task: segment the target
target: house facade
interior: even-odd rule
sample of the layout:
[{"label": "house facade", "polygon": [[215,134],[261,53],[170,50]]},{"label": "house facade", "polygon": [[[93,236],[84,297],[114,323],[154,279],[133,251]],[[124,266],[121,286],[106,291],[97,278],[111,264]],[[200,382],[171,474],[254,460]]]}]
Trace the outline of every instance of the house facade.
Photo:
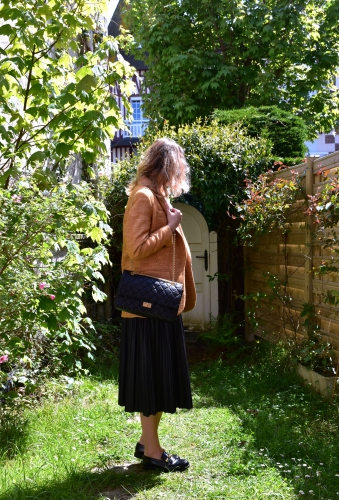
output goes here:
[{"label": "house facade", "polygon": [[[133,116],[129,118],[123,102],[118,84],[114,90],[119,108],[124,119],[125,123],[128,128],[127,130],[118,130],[111,142],[111,159],[112,163],[116,163],[127,155],[133,153],[135,146],[139,139],[143,134],[148,125],[149,120],[144,116],[142,106],[142,94],[146,91],[143,87],[144,79],[147,67],[143,61],[135,59],[134,57],[121,51],[123,56],[136,70],[133,79],[135,86],[135,93],[129,98],[132,108]],[[119,0],[108,28],[108,34],[115,37],[119,35],[120,27],[122,23],[121,16],[121,12],[124,2],[123,0]]]}]

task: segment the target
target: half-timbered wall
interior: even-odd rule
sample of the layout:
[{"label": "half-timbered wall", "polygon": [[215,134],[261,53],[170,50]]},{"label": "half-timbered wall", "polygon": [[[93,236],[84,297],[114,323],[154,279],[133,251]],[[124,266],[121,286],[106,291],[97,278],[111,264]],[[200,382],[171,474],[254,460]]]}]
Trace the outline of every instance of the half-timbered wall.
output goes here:
[{"label": "half-timbered wall", "polygon": [[[135,93],[130,98],[137,97],[141,97],[143,91],[142,87],[144,79],[145,70],[136,70],[135,74],[133,77],[133,81],[135,85],[136,89]],[[116,96],[116,100],[119,107],[122,115],[125,121],[127,121],[127,114],[125,106],[124,106],[120,89],[117,84],[114,88],[114,93]],[[120,139],[124,136],[122,130],[120,130],[115,134],[114,141]]]},{"label": "half-timbered wall", "polygon": [[[126,124],[129,128],[129,130],[119,130],[117,131],[111,144],[111,159],[112,163],[115,163],[133,152],[133,146],[143,134],[149,120],[144,119],[134,122],[128,120],[128,114],[122,98],[121,92],[119,87],[117,84],[114,89],[114,93],[123,118]],[[137,99],[142,102],[142,94],[144,91],[143,86],[145,71],[144,69],[137,69],[132,81],[135,83],[136,91],[130,98],[130,102]]]},{"label": "half-timbered wall", "polygon": [[[314,225],[311,218],[305,214],[306,206],[304,201],[300,201],[299,205],[288,220],[288,231],[284,234],[278,231],[263,236],[254,247],[246,247],[245,252],[245,295],[252,295],[256,297],[247,302],[247,310],[255,312],[256,327],[254,321],[247,324],[247,338],[252,339],[254,334],[273,339],[305,336],[305,331],[303,325],[304,319],[300,314],[305,303],[316,306],[317,319],[323,339],[331,342],[339,358],[339,309],[326,303],[324,299],[327,289],[339,294],[339,273],[330,273],[321,275],[314,273],[314,269],[330,257],[329,250],[314,241],[312,234]],[[287,179],[292,178],[294,170],[302,177],[307,195],[313,195],[322,189],[331,176],[337,176],[339,165],[339,152],[320,158],[308,158],[307,163],[288,168],[273,175]],[[273,293],[268,281],[276,279],[287,285],[279,287],[277,293]],[[326,170],[326,176],[322,175]]]}]

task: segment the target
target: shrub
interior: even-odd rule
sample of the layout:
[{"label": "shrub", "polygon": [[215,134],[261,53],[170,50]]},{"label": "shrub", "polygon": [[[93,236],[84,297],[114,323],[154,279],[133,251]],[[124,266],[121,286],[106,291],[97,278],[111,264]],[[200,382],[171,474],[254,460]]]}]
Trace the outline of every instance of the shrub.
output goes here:
[{"label": "shrub", "polygon": [[235,350],[239,352],[243,346],[241,345],[243,341],[242,337],[237,333],[242,325],[242,321],[237,318],[236,312],[232,314],[228,314],[222,315],[216,318],[211,318],[210,329],[200,334],[199,338],[203,340],[212,347],[216,347],[232,349],[238,348]]},{"label": "shrub", "polygon": [[246,198],[240,203],[235,206],[241,223],[237,229],[238,238],[241,243],[249,246],[254,245],[259,237],[266,233],[269,233],[278,228],[285,232],[287,231],[286,224],[289,216],[295,211],[301,210],[296,202],[304,196],[300,177],[296,174],[293,174],[291,179],[275,178],[268,174],[261,174],[256,181],[246,180]]},{"label": "shrub", "polygon": [[[272,153],[274,156],[287,161],[282,162],[287,165],[300,163],[307,150],[305,143],[307,139],[307,127],[303,119],[289,112],[283,110],[275,106],[263,106],[258,108],[252,107],[230,110],[216,110],[213,114],[213,118],[223,125],[230,125],[235,123],[239,123],[247,129],[248,133],[251,137],[266,136],[272,141]],[[292,158],[296,159],[293,162]]]},{"label": "shrub", "polygon": [[235,203],[244,199],[246,186],[245,182],[246,178],[255,179],[261,172],[269,170],[271,149],[269,141],[265,138],[250,137],[243,128],[237,125],[218,125],[215,121],[210,124],[200,121],[193,124],[180,127],[176,129],[167,125],[160,129],[149,130],[139,144],[137,154],[127,158],[118,164],[115,171],[114,183],[105,193],[106,205],[112,212],[112,224],[115,229],[115,220],[122,211],[127,199],[124,191],[129,179],[133,176],[141,155],[155,139],[166,136],[173,139],[182,146],[191,169],[191,188],[189,198],[190,203],[198,206],[210,222],[220,216],[227,217],[227,211],[232,211]]},{"label": "shrub", "polygon": [[10,189],[0,191],[0,356],[5,356],[0,367],[0,382],[7,393],[17,395],[12,391],[19,383],[33,388],[37,377],[45,371],[54,372],[66,367],[70,370],[82,368],[77,351],[84,348],[91,357],[92,344],[88,340],[88,329],[93,327],[88,317],[81,297],[91,290],[94,300],[102,300],[106,297],[97,287],[94,280],[102,279],[100,268],[108,259],[108,254],[103,244],[111,230],[106,223],[107,212],[103,204],[95,200],[88,185],[82,184],[77,186],[59,184],[49,191],[41,191],[31,182],[23,179]]},{"label": "shrub", "polygon": [[99,196],[105,205],[109,215],[109,224],[112,229],[112,233],[109,238],[107,246],[112,267],[110,274],[113,281],[113,285],[117,285],[121,274],[122,229],[123,217],[128,198],[126,192],[126,187],[136,171],[137,157],[128,157],[118,163],[114,167],[113,178],[102,176],[98,178],[97,188]]}]

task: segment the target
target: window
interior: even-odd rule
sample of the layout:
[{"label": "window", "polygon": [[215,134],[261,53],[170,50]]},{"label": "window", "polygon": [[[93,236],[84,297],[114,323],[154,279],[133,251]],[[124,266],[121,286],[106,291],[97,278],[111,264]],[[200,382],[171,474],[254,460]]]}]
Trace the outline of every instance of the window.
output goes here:
[{"label": "window", "polygon": [[131,121],[127,121],[126,124],[130,131],[125,130],[123,133],[123,137],[141,137],[144,133],[144,132],[148,125],[149,120],[143,116],[142,103],[142,99],[138,97],[132,97],[130,101],[133,113],[133,117]]},{"label": "window", "polygon": [[334,135],[330,134],[329,135],[325,135],[325,144],[331,144],[335,143],[335,139]]},{"label": "window", "polygon": [[142,121],[142,115],[141,104],[141,100],[131,100],[131,103],[133,111],[133,122],[140,121]]}]

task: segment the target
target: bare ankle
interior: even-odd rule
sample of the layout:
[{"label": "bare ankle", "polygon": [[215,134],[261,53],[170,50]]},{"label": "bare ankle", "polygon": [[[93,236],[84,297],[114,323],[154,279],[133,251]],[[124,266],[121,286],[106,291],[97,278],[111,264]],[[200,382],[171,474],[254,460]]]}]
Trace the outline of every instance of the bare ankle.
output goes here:
[{"label": "bare ankle", "polygon": [[164,450],[160,447],[153,448],[149,446],[150,447],[145,446],[144,455],[150,458],[152,458],[160,460]]}]

